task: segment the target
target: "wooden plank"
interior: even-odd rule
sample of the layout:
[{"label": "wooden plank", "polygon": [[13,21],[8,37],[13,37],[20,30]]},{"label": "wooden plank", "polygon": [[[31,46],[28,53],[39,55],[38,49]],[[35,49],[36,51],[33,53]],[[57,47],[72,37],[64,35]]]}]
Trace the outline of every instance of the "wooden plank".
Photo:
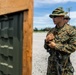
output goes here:
[{"label": "wooden plank", "polygon": [[24,12],[24,16],[23,29],[23,66],[22,75],[32,75],[32,38],[33,28],[32,24],[33,26],[33,0],[31,0],[29,3],[29,7],[27,11]]},{"label": "wooden plank", "polygon": [[30,0],[0,0],[0,15],[1,15],[14,12],[23,10],[28,9],[28,7]]}]

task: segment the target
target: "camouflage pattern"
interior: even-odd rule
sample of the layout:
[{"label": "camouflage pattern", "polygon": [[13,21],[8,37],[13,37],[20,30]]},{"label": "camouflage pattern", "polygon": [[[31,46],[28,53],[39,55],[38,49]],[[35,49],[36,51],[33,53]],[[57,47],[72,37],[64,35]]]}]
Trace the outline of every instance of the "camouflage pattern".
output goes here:
[{"label": "camouflage pattern", "polygon": [[65,14],[64,19],[70,20],[70,18],[67,14],[66,16]]},{"label": "camouflage pattern", "polygon": [[54,16],[64,16],[68,13],[64,11],[62,7],[58,7],[60,8],[57,8],[52,12],[53,13],[48,16],[51,18]]},{"label": "camouflage pattern", "polygon": [[48,57],[48,62],[47,75],[73,75],[74,69],[70,60],[70,54],[76,50],[76,30],[71,26],[67,24],[66,23],[63,27],[59,28],[56,27],[51,29],[48,33],[47,35],[50,35],[48,34],[53,33],[55,38],[53,40],[56,44],[55,48],[49,48],[46,42],[45,43],[44,47],[50,54],[49,59]]}]

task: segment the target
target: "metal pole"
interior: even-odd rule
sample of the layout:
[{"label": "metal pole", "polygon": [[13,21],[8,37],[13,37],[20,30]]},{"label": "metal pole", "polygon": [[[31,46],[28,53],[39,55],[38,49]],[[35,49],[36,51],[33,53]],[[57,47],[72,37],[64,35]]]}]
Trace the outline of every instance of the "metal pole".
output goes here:
[{"label": "metal pole", "polygon": [[[71,7],[68,8],[68,14],[70,18],[70,13]],[[69,19],[69,23],[70,25],[70,21]]]}]

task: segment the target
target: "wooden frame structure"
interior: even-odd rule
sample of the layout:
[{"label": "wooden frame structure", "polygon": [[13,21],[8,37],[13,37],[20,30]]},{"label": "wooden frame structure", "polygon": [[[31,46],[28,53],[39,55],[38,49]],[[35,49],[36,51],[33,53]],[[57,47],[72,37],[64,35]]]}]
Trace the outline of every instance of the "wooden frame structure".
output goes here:
[{"label": "wooden frame structure", "polygon": [[0,0],[0,15],[3,15],[16,12],[23,11],[24,11],[23,26],[23,49],[22,52],[23,50],[22,54],[23,52],[22,57],[22,75],[32,75],[32,40],[33,26],[32,27],[33,23],[33,0]]}]

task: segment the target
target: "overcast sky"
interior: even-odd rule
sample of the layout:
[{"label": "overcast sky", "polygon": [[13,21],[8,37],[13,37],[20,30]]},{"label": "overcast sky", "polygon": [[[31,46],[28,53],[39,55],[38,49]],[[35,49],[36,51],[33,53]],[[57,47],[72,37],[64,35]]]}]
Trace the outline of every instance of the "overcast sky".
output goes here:
[{"label": "overcast sky", "polygon": [[35,28],[35,27],[39,29],[47,27],[54,27],[55,26],[52,21],[53,20],[49,17],[49,13],[50,15],[54,9],[58,7],[63,7],[64,11],[68,11],[68,8],[70,8],[70,16],[71,18],[70,23],[72,26],[76,26],[76,0],[34,0],[34,13],[33,24],[33,28]]}]

